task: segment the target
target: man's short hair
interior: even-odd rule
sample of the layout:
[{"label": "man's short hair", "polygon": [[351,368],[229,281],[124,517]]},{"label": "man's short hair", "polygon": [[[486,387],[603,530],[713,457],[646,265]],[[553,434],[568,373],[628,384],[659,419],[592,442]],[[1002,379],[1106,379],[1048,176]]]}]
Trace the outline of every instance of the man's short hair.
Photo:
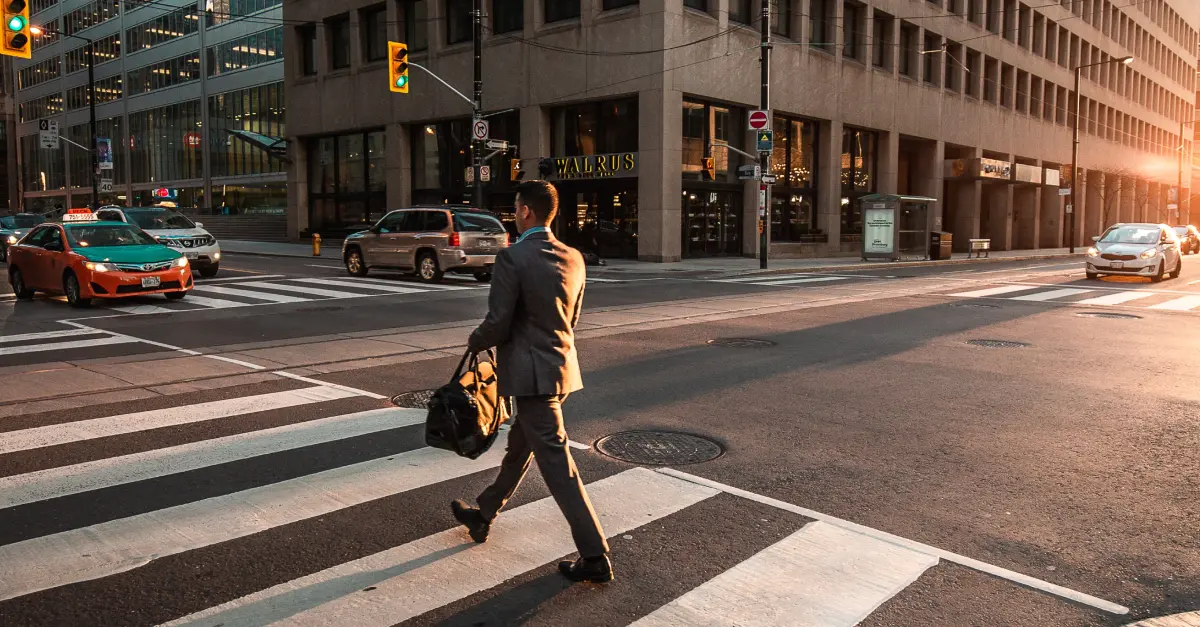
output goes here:
[{"label": "man's short hair", "polygon": [[530,208],[537,218],[544,223],[550,223],[554,218],[558,209],[558,194],[556,189],[550,182],[543,180],[530,180],[519,183],[516,189],[522,203]]}]

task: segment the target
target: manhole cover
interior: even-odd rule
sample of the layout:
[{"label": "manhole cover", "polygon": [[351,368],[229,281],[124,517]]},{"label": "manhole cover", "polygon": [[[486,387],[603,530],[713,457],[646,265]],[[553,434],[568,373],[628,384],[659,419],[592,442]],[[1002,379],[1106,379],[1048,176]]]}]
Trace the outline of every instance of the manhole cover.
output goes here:
[{"label": "manhole cover", "polygon": [[1018,348],[1031,346],[1029,344],[1015,341],[987,339],[973,339],[967,341],[968,344],[976,346],[992,348]]},{"label": "manhole cover", "polygon": [[717,338],[706,341],[708,345],[735,348],[759,348],[775,346],[775,343],[767,340],[748,338]]},{"label": "manhole cover", "polygon": [[993,309],[997,309],[1000,307],[998,305],[978,303],[961,303],[953,305],[956,307],[963,308],[978,308]]},{"label": "manhole cover", "polygon": [[336,306],[327,306],[323,307],[310,307],[300,308],[296,311],[303,312],[311,313],[318,312],[331,312],[340,311],[346,308],[337,306]]},{"label": "manhole cover", "polygon": [[1084,312],[1076,314],[1081,317],[1088,317],[1114,319],[1141,319],[1141,316],[1132,314],[1109,312]]},{"label": "manhole cover", "polygon": [[391,398],[391,402],[398,407],[405,408],[424,409],[428,409],[428,403],[435,390],[418,390],[397,394]]},{"label": "manhole cover", "polygon": [[717,458],[723,453],[722,447],[717,443],[702,437],[683,433],[660,431],[627,431],[603,437],[595,443],[596,449],[608,456],[630,463],[648,465],[679,465],[700,463]]}]

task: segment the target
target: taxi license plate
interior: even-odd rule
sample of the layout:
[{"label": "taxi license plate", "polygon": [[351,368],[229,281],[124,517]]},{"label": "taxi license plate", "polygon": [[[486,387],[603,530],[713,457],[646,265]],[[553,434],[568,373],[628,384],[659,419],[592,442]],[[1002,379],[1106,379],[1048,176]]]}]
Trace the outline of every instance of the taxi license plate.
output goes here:
[{"label": "taxi license plate", "polygon": [[159,287],[161,284],[161,279],[158,277],[145,277],[141,279],[141,287],[146,288]]},{"label": "taxi license plate", "polygon": [[196,260],[200,257],[198,253],[185,253],[185,257],[190,260]]},{"label": "taxi license plate", "polygon": [[1112,268],[1115,269],[1123,269],[1125,263],[1121,262],[1113,262],[1112,264]]}]

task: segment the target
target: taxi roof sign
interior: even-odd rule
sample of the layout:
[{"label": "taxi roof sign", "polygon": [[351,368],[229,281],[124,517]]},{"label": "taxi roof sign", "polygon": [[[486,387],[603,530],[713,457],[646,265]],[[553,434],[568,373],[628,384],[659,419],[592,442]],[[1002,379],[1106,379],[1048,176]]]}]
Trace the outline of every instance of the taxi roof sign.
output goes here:
[{"label": "taxi roof sign", "polygon": [[73,208],[68,210],[66,214],[63,215],[63,222],[76,222],[97,221],[98,219],[94,213],[90,209],[84,208]]}]

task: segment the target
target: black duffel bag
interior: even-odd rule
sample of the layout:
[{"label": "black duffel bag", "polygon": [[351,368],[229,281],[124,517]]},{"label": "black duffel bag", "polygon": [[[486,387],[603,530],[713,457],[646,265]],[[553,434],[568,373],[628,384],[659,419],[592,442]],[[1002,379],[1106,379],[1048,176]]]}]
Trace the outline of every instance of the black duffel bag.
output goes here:
[{"label": "black duffel bag", "polygon": [[461,456],[474,460],[485,453],[495,441],[500,427],[509,417],[511,406],[508,399],[500,397],[495,367],[495,352],[488,351],[489,361],[480,361],[479,355],[468,351],[460,362],[451,381],[437,390],[429,401],[425,435],[427,446],[452,451]]}]

